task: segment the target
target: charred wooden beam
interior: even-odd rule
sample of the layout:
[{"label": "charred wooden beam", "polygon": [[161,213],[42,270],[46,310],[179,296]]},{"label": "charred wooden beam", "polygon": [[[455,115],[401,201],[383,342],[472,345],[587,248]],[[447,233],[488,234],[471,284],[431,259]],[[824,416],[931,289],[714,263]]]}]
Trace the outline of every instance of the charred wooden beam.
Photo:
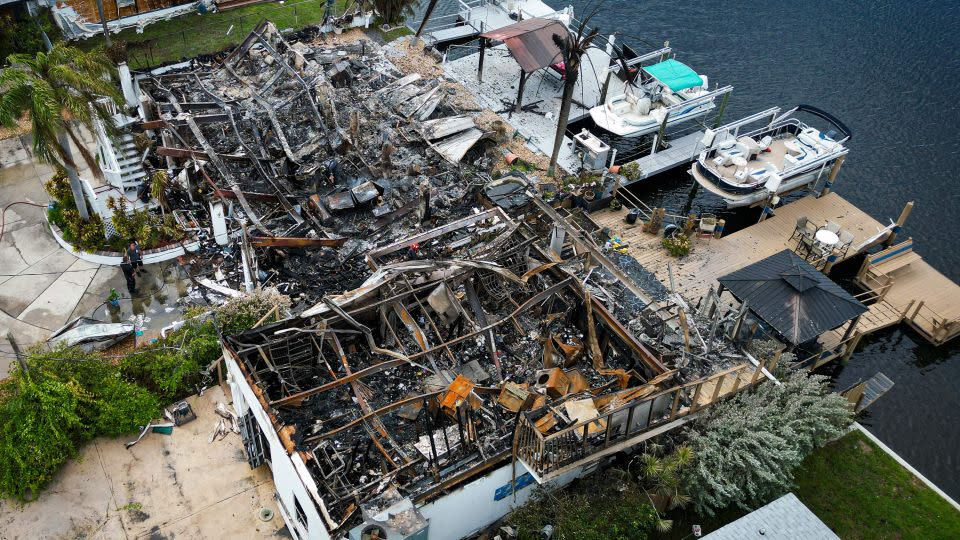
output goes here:
[{"label": "charred wooden beam", "polygon": [[155,80],[157,87],[163,91],[171,104],[175,107],[180,114],[185,114],[187,124],[194,136],[204,149],[210,161],[235,193],[239,202],[249,218],[259,229],[270,235],[269,229],[261,223],[256,213],[245,198],[236,179],[224,164],[215,150],[206,138],[196,122],[194,122],[191,115],[184,113],[175,95],[170,89],[163,87]]},{"label": "charred wooden beam", "polygon": [[303,248],[332,247],[339,247],[348,239],[344,238],[308,238],[286,237],[251,237],[250,240],[252,245],[256,247],[280,247]]}]

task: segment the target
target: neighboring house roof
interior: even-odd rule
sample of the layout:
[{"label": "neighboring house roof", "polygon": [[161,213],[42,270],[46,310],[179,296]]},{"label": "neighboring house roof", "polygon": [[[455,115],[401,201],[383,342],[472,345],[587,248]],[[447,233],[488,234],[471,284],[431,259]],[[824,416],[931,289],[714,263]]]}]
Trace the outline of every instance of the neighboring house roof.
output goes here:
[{"label": "neighboring house roof", "polygon": [[531,73],[538,70],[563,61],[561,51],[553,39],[553,35],[565,36],[569,34],[567,27],[561,22],[556,20],[539,18],[532,18],[504,27],[481,34],[482,37],[504,42],[525,73]]},{"label": "neighboring house roof", "polygon": [[704,540],[838,540],[838,536],[812,512],[791,492],[703,537]]},{"label": "neighboring house roof", "polygon": [[719,282],[723,285],[738,299],[747,303],[749,309],[786,339],[795,345],[807,342],[830,330],[835,328],[867,311],[866,307],[829,278],[791,251],[785,250],[719,278]]}]

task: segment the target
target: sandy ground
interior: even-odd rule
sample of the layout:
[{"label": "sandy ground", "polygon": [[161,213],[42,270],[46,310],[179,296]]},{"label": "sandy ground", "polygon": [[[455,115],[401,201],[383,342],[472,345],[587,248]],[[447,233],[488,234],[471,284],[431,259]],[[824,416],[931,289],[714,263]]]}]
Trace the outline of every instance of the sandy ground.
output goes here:
[{"label": "sandy ground", "polygon": [[[93,539],[192,539],[288,537],[273,498],[274,489],[267,465],[251,470],[247,462],[240,435],[231,433],[221,440],[208,442],[218,417],[214,411],[218,402],[230,403],[219,387],[213,387],[201,395],[188,399],[197,415],[197,420],[175,428],[172,435],[150,434],[128,450],[124,442],[136,439],[136,434],[116,439],[99,438],[86,446],[77,458],[69,462],[37,500],[24,505],[0,500],[0,540],[45,538],[60,539],[88,538]],[[275,514],[269,522],[260,521],[258,514],[261,508],[270,508]]]}]

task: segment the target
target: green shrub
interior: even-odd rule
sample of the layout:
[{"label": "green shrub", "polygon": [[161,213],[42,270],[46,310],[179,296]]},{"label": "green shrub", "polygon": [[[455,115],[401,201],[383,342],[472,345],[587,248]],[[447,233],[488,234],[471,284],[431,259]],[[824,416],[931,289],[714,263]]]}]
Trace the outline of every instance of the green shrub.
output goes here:
[{"label": "green shrub", "polygon": [[67,174],[64,170],[59,169],[50,180],[44,183],[44,187],[47,192],[55,201],[54,207],[48,210],[48,220],[62,230],[64,240],[82,250],[89,252],[95,251],[103,248],[105,244],[105,231],[103,222],[99,215],[91,214],[89,221],[83,221],[77,209]]},{"label": "green shrub", "polygon": [[782,495],[793,487],[794,471],[808,454],[842,434],[853,420],[849,402],[841,396],[829,390],[827,377],[795,372],[780,385],[764,383],[752,391],[738,393],[730,399],[708,409],[685,432],[695,456],[694,465],[684,470],[684,483],[698,515],[712,515],[715,510],[735,505],[748,510]]},{"label": "green shrub", "polygon": [[163,246],[184,239],[184,232],[177,224],[172,215],[163,216],[146,209],[136,210],[130,210],[125,199],[117,199],[113,198],[108,200],[107,205],[113,211],[112,222],[115,230],[120,240],[125,241],[136,239],[142,249],[150,249]]},{"label": "green shrub", "polygon": [[640,169],[637,162],[631,162],[622,166],[620,170],[620,174],[629,181],[635,181],[639,176]]},{"label": "green shrub", "polygon": [[673,257],[682,257],[688,255],[691,250],[692,244],[690,237],[684,234],[679,234],[679,233],[662,240],[662,244]]},{"label": "green shrub", "polygon": [[84,391],[74,383],[69,383],[46,377],[38,377],[32,380],[15,371],[12,380],[4,382],[0,404],[0,472],[0,495],[25,500],[35,497],[44,486],[52,480],[61,465],[76,454],[78,443],[85,439],[86,430],[79,411]]}]

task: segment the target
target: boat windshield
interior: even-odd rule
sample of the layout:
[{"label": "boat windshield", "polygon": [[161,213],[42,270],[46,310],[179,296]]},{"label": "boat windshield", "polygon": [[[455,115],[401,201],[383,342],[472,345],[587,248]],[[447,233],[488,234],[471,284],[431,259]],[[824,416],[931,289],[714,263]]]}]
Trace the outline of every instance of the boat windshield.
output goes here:
[{"label": "boat windshield", "polygon": [[690,88],[701,86],[703,82],[699,75],[690,67],[674,59],[669,59],[659,63],[644,67],[644,71],[656,79],[671,90],[677,92]]}]

